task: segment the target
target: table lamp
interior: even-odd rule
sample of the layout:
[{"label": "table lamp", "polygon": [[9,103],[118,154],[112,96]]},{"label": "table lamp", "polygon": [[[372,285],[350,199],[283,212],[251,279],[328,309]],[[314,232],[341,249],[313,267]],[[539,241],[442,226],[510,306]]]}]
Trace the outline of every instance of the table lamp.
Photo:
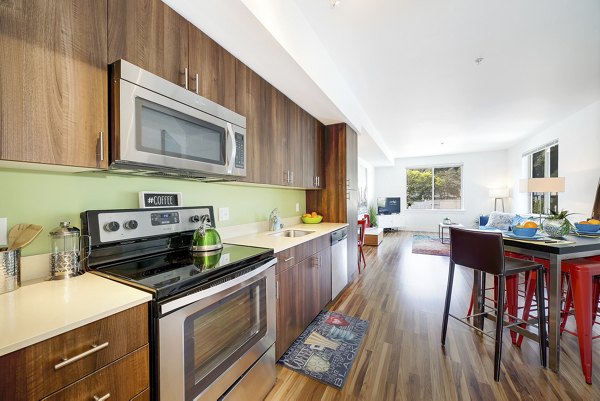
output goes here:
[{"label": "table lamp", "polygon": [[[552,193],[565,192],[565,177],[549,177],[547,178],[536,178],[520,179],[520,192],[533,193],[545,193],[547,192]],[[540,221],[541,223],[542,208],[541,206],[540,211]]]}]

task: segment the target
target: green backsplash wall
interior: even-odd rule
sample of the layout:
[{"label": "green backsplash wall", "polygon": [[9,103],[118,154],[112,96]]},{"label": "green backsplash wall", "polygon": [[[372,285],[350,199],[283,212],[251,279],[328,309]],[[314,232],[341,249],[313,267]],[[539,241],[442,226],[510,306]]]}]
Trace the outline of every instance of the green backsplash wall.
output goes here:
[{"label": "green backsplash wall", "polygon": [[[219,207],[230,207],[230,220],[217,223],[217,228],[222,227],[268,220],[271,210],[277,207],[282,217],[290,217],[302,214],[305,210],[305,190],[260,187],[231,183],[206,183],[173,179],[151,178],[99,173],[63,173],[0,169],[0,217],[8,217],[8,228],[20,223],[42,224],[45,230],[23,251],[23,255],[32,255],[50,252],[50,240],[47,233],[61,221],[69,221],[81,229],[79,213],[86,210],[103,209],[138,208],[138,191],[158,191],[181,192],[184,206],[213,205],[216,219]],[[300,204],[300,212],[295,211],[296,202]]]}]

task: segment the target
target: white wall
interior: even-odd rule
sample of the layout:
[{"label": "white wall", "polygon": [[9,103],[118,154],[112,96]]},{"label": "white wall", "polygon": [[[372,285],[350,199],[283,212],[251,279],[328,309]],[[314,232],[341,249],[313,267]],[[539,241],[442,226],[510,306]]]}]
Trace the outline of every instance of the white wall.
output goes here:
[{"label": "white wall", "polygon": [[520,212],[528,210],[528,195],[524,193],[519,193],[519,180],[528,176],[527,166],[522,159],[523,153],[556,139],[559,141],[559,176],[565,177],[565,192],[559,194],[559,208],[582,214],[573,216],[572,220],[579,220],[590,216],[600,175],[600,100],[591,105],[511,148],[508,152],[508,168],[510,172],[510,185],[514,194],[512,210]]},{"label": "white wall", "polygon": [[362,190],[366,185],[366,191],[367,203],[368,207],[372,206],[376,207],[375,188],[375,170],[373,166],[369,163],[359,159],[358,162],[358,185]]},{"label": "white wall", "polygon": [[[472,153],[438,156],[396,159],[394,167],[375,167],[375,197],[401,196],[401,209],[406,223],[404,229],[417,231],[418,230],[437,232],[439,223],[447,217],[470,228],[479,215],[488,213],[494,209],[494,200],[489,197],[489,189],[506,186],[510,183],[507,168],[507,151]],[[448,165],[463,164],[463,210],[456,211],[406,210],[406,168],[425,166]],[[505,199],[505,210],[510,210],[510,199]]]}]

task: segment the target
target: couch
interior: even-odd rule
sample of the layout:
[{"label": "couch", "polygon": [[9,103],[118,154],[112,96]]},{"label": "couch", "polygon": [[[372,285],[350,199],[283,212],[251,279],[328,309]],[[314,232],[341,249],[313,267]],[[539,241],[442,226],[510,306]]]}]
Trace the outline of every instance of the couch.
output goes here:
[{"label": "couch", "polygon": [[525,214],[522,215],[514,213],[496,212],[492,212],[488,215],[481,215],[479,218],[479,229],[486,230],[491,230],[510,231],[512,227],[525,221],[535,221],[539,226],[540,222],[539,215]]}]

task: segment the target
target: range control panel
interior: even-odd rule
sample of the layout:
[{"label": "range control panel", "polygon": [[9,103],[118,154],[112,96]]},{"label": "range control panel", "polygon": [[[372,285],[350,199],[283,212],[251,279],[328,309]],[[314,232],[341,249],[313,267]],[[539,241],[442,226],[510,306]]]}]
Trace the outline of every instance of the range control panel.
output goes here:
[{"label": "range control panel", "polygon": [[88,223],[97,226],[89,231],[98,233],[100,240],[92,239],[95,244],[119,241],[134,240],[141,238],[194,230],[198,228],[203,215],[207,215],[210,226],[214,226],[213,221],[213,211],[211,205],[206,207],[190,208],[156,209],[114,210],[91,212]]}]

